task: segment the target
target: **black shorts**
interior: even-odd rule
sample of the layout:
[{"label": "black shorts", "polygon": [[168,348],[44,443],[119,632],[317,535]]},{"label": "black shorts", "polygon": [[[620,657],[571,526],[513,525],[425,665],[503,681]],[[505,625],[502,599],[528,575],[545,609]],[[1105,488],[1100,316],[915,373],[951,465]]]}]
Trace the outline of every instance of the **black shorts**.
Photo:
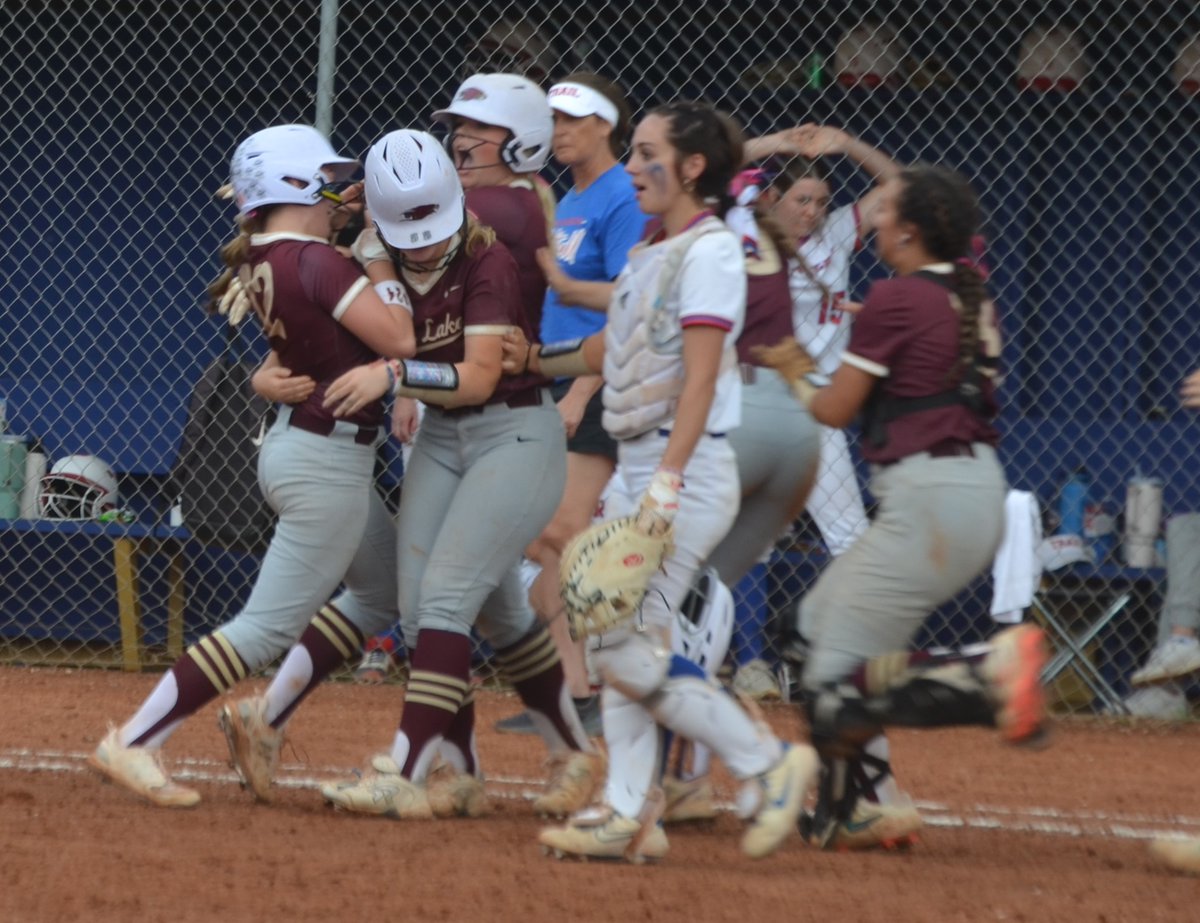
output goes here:
[{"label": "black shorts", "polygon": [[[605,457],[615,463],[617,459],[617,443],[604,429],[602,423],[602,389],[594,394],[586,406],[584,414],[574,435],[567,439],[567,451],[575,453]],[[551,387],[551,394],[556,404],[569,392],[572,382],[555,382]]]}]

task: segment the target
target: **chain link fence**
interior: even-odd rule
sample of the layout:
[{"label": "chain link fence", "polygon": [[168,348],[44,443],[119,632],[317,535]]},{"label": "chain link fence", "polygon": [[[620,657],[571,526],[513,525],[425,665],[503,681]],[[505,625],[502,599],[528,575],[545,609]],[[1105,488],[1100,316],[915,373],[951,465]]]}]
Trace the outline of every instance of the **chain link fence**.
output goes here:
[{"label": "chain link fence", "polygon": [[[1158,496],[1141,478],[1159,478],[1163,518],[1200,509],[1196,422],[1177,404],[1176,387],[1200,358],[1200,125],[1200,18],[1188,2],[870,2],[839,4],[413,2],[2,2],[0,44],[4,187],[11,191],[0,248],[0,394],[7,406],[0,485],[0,642],[9,661],[143,666],[168,664],[186,644],[235,615],[255,576],[260,547],[203,541],[174,515],[179,487],[172,479],[194,384],[229,348],[254,363],[265,347],[255,332],[229,347],[223,326],[200,310],[219,246],[231,231],[230,208],[213,197],[239,138],[272,122],[316,122],[342,151],[360,152],[394,126],[425,126],[464,76],[482,70],[520,70],[545,86],[575,69],[594,70],[620,83],[637,109],[674,98],[705,98],[736,115],[752,136],[811,121],[840,126],[901,162],[938,161],[970,175],[986,209],[987,256],[1004,335],[1002,454],[1012,486],[1036,497],[1047,535],[1083,531],[1081,544],[1060,539],[1030,617],[1046,621],[1062,653],[1053,680],[1058,702],[1073,711],[1120,707],[1131,674],[1155,644],[1166,579],[1162,543],[1130,560],[1123,515],[1129,496]],[[744,623],[767,622],[760,647],[743,631],[733,666],[760,659],[775,668],[778,632],[829,556],[820,531],[806,518],[779,540],[769,560],[735,590]],[[932,616],[918,644],[956,646],[992,634],[993,581],[987,575]],[[118,513],[71,523],[48,510],[40,463],[52,473],[96,478]],[[831,162],[834,206],[854,202],[871,180],[844,158]],[[860,297],[882,271],[867,246],[853,258],[851,295]],[[380,486],[394,501],[402,473],[394,449],[380,453]],[[1187,707],[1181,685],[1173,707]]]}]

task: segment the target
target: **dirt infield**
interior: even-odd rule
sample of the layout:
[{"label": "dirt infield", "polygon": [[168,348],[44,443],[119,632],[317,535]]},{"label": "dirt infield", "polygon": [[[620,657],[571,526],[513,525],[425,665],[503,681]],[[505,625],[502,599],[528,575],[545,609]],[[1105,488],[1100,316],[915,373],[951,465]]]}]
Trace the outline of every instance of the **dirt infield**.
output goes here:
[{"label": "dirt infield", "polygon": [[[929,822],[917,847],[907,853],[824,854],[791,840],[776,856],[754,863],[738,853],[739,822],[728,813],[707,827],[669,829],[671,854],[657,867],[558,862],[541,855],[528,799],[541,776],[541,747],[535,739],[494,735],[491,722],[519,710],[514,697],[482,691],[480,752],[488,772],[494,812],[480,820],[401,822],[343,815],[326,807],[312,783],[341,776],[391,739],[402,689],[329,683],[317,691],[291,724],[277,803],[255,806],[233,781],[212,705],[180,729],[168,746],[170,768],[202,791],[203,803],[190,811],[168,811],[143,804],[85,770],[84,759],[110,720],[123,719],[157,680],[155,676],[7,667],[0,677],[0,824],[4,845],[0,874],[0,921],[327,921],[331,920],[478,921],[689,921],[965,921],[1187,921],[1200,920],[1200,882],[1158,869],[1147,857],[1145,840],[1154,833],[1200,834],[1200,727],[1140,729],[1094,724],[1060,724],[1049,749],[1015,752],[984,731],[902,732],[893,737],[894,764]],[[789,709],[770,710],[771,723],[790,737],[799,730]]]}]

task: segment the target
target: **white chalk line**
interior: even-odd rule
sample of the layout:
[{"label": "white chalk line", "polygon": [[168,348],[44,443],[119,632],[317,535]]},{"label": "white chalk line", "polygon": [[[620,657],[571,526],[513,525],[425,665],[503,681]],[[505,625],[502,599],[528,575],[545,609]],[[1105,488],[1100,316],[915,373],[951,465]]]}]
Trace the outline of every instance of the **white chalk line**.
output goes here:
[{"label": "white chalk line", "polygon": [[[989,805],[953,806],[934,801],[918,800],[914,802],[928,826],[1031,833],[1044,835],[1144,840],[1159,838],[1180,839],[1200,835],[1200,818],[1177,815],[1166,816],[1095,810],[1074,810],[1043,806],[1019,806]],[[46,749],[0,748],[0,770],[24,773],[87,773],[87,752]],[[275,784],[287,789],[318,789],[329,781],[350,778],[357,772],[354,768],[281,763]],[[168,760],[172,777],[187,782],[239,785],[238,777],[225,761],[181,757]],[[539,794],[544,780],[519,776],[496,775],[487,777],[488,795],[502,799],[532,800]],[[733,803],[717,805],[723,811],[734,812]]]}]

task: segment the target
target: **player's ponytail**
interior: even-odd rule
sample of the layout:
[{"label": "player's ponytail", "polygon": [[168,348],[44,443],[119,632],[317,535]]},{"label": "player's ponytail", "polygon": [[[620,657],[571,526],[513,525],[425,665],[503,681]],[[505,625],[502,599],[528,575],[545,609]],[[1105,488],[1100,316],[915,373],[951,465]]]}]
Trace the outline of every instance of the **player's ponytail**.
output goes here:
[{"label": "player's ponytail", "polygon": [[979,350],[980,330],[980,313],[986,294],[983,277],[977,268],[969,262],[963,261],[955,263],[956,290],[961,306],[959,337],[959,355],[954,372],[954,377],[958,379],[975,360]]},{"label": "player's ponytail", "polygon": [[958,379],[974,361],[979,347],[979,316],[986,294],[981,274],[971,261],[973,239],[980,225],[980,212],[977,198],[965,177],[955,171],[939,166],[918,165],[904,169],[899,176],[901,190],[896,202],[899,219],[915,226],[926,249],[937,260],[955,264],[955,291],[961,304],[959,357],[951,376]]},{"label": "player's ponytail", "polygon": [[216,280],[207,285],[208,301],[204,306],[207,313],[212,314],[217,313],[219,303],[241,265],[247,260],[251,244],[251,236],[262,228],[262,216],[260,212],[248,216],[239,216],[236,220],[238,233],[224,244],[219,253],[226,268]]}]

